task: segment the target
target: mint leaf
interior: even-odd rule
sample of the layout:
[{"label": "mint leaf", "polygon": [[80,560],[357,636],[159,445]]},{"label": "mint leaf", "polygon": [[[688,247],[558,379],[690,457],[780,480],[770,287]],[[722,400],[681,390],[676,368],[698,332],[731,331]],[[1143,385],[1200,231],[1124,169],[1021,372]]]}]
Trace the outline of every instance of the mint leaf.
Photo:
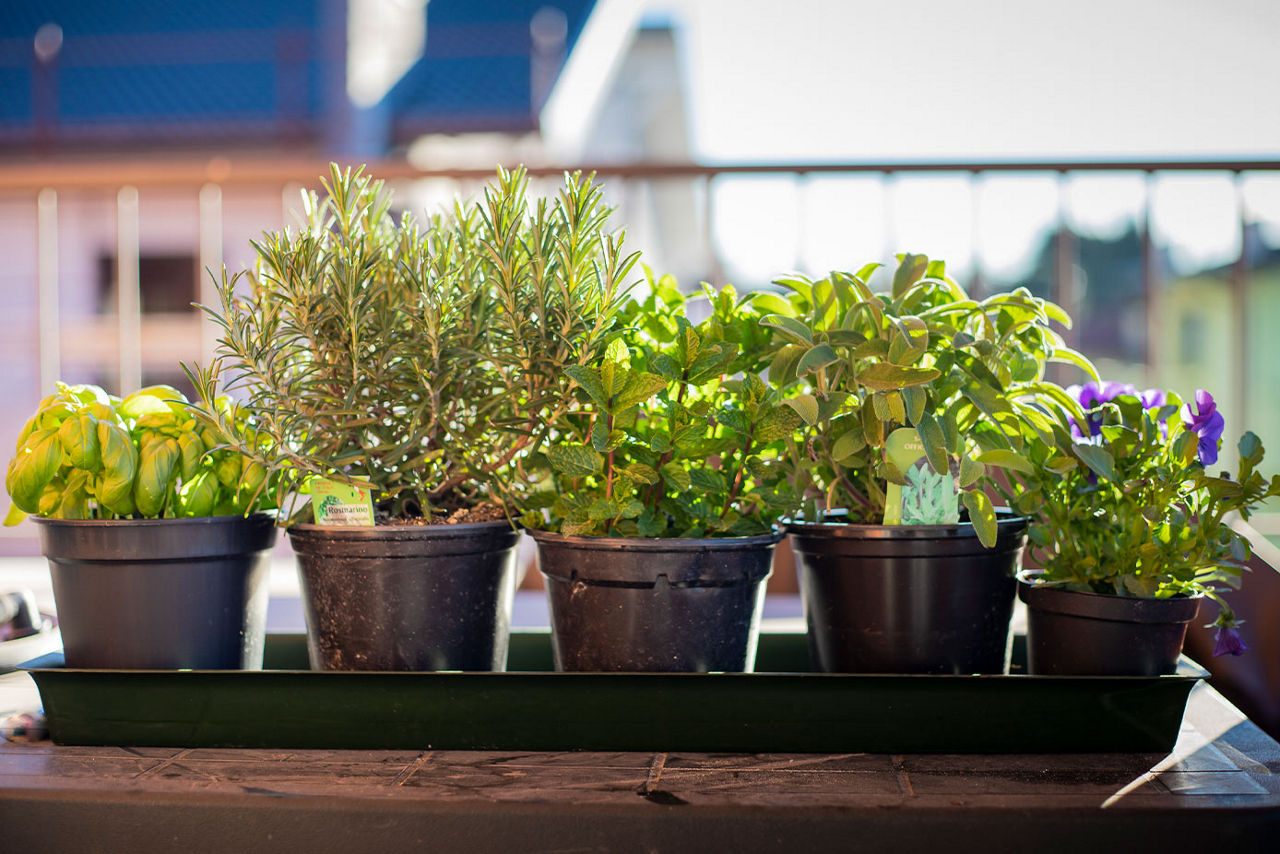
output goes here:
[{"label": "mint leaf", "polygon": [[554,445],[547,449],[547,456],[554,470],[571,477],[584,477],[600,473],[603,469],[603,456],[585,445],[569,444],[571,445]]}]

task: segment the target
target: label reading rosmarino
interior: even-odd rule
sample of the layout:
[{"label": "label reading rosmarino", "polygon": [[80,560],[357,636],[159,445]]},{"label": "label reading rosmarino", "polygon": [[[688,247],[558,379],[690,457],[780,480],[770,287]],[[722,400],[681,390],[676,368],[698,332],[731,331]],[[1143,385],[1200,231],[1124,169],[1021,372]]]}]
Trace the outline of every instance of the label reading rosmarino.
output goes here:
[{"label": "label reading rosmarino", "polygon": [[371,490],[350,484],[315,477],[311,482],[312,504],[316,524],[324,526],[371,526],[375,525]]}]

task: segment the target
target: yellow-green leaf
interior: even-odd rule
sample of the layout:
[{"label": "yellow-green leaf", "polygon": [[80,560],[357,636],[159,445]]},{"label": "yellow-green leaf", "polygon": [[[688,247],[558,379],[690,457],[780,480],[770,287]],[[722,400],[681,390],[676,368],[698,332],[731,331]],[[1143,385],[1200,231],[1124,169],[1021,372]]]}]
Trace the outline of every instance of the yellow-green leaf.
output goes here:
[{"label": "yellow-green leaf", "polygon": [[990,500],[982,491],[970,490],[962,493],[962,501],[969,512],[969,518],[974,527],[979,540],[985,547],[990,548],[995,545],[997,534],[997,522],[994,508]]},{"label": "yellow-green leaf", "polygon": [[961,456],[958,483],[959,488],[965,488],[973,484],[984,475],[986,470],[984,465],[966,456],[962,457]]},{"label": "yellow-green leaf", "polygon": [[871,389],[879,391],[897,390],[906,387],[930,382],[941,375],[938,369],[901,366],[883,362],[877,362],[864,367],[856,376],[858,382]]},{"label": "yellow-green leaf", "polygon": [[588,476],[601,472],[603,468],[603,457],[592,449],[583,445],[552,445],[546,453],[554,471],[572,477],[581,477]]},{"label": "yellow-green leaf", "polygon": [[180,458],[180,451],[176,440],[167,438],[162,441],[155,441],[146,446],[139,455],[138,470],[133,497],[137,511],[146,517],[156,517],[163,511],[168,492]]},{"label": "yellow-green leaf", "polygon": [[59,440],[70,461],[72,466],[90,472],[97,471],[101,464],[101,459],[95,419],[86,412],[63,421],[58,431]]},{"label": "yellow-green leaf", "polygon": [[1032,474],[1035,470],[1032,464],[1026,459],[1013,451],[1002,449],[992,449],[979,454],[976,458],[977,462],[1028,474]]},{"label": "yellow-green leaf", "polygon": [[809,394],[800,394],[785,401],[784,404],[790,407],[803,419],[805,423],[811,426],[817,422],[818,416],[818,404],[816,398]]},{"label": "yellow-green leaf", "polygon": [[918,421],[916,428],[930,464],[936,472],[944,473],[949,470],[945,439],[943,430],[933,413],[925,412]]}]

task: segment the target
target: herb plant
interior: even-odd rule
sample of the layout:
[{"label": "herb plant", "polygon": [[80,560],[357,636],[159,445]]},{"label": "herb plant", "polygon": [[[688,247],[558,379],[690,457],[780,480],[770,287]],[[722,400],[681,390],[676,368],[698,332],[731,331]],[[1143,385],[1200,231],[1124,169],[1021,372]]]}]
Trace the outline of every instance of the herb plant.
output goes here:
[{"label": "herb plant", "polygon": [[572,535],[644,537],[717,537],[750,535],[771,532],[779,517],[795,508],[779,456],[785,439],[799,426],[799,418],[762,379],[770,333],[730,285],[718,291],[703,286],[712,313],[696,325],[686,315],[686,300],[670,276],[656,281],[649,275],[650,294],[644,302],[632,301],[619,319],[625,330],[613,339],[599,365],[571,366],[565,370],[579,385],[579,405],[559,418],[556,438],[544,455],[552,473],[552,488],[541,497],[548,516],[531,511],[525,525]]},{"label": "herb plant", "polygon": [[979,539],[988,547],[996,541],[996,511],[982,488],[990,481],[988,467],[1029,471],[1025,450],[1028,436],[1051,442],[1053,426],[1047,411],[1061,406],[1082,416],[1078,404],[1043,377],[1047,362],[1067,360],[1094,374],[1088,360],[1066,347],[1050,321],[1069,326],[1069,317],[1057,306],[1022,289],[974,301],[945,274],[945,264],[919,255],[901,255],[888,293],[874,293],[868,283],[879,264],[868,264],[855,273],[835,272],[817,282],[799,276],[777,280],[789,294],[760,294],[753,302],[766,314],[762,322],[776,331],[779,343],[769,369],[770,382],[798,390],[785,402],[801,416],[806,427],[802,439],[788,443],[793,487],[803,498],[803,518],[814,523],[834,519],[876,525],[884,519],[887,483],[908,484],[904,474],[885,454],[886,436],[899,427],[915,428],[933,469],[953,475]]},{"label": "herb plant", "polygon": [[[43,400],[20,433],[16,455],[7,468],[6,487],[13,502],[5,523],[15,525],[27,515],[75,520],[189,517],[242,514],[274,507],[274,492],[262,467],[225,448],[225,437],[214,428],[198,424],[181,392],[169,386],[150,386],[121,399],[96,386],[58,384],[56,392]],[[227,398],[214,401],[224,420],[243,418],[232,413]],[[241,420],[236,427],[243,436],[253,437],[253,430]]]},{"label": "herb plant", "polygon": [[1250,553],[1249,542],[1231,527],[1228,516],[1235,513],[1245,518],[1261,501],[1280,494],[1280,474],[1267,481],[1257,469],[1265,449],[1256,435],[1247,431],[1238,442],[1239,458],[1236,475],[1210,473],[1207,467],[1217,463],[1223,420],[1210,393],[1198,390],[1193,405],[1159,389],[1138,393],[1132,385],[1090,383],[1068,390],[1086,410],[1082,419],[1063,419],[1056,425],[1057,445],[1036,448],[1033,469],[1015,475],[1023,494],[1011,497],[1014,506],[1034,518],[1028,534],[1033,555],[1044,569],[1043,579],[1074,591],[1157,598],[1204,595],[1218,603],[1218,653],[1244,651],[1234,627],[1239,623],[1219,594],[1224,588],[1237,588]]},{"label": "herb plant", "polygon": [[[324,197],[305,193],[305,218],[299,229],[270,233],[254,244],[258,259],[243,297],[225,271],[219,285],[220,307],[205,310],[223,331],[214,365],[191,372],[206,401],[224,384],[270,440],[256,448],[235,440],[235,445],[298,492],[315,475],[371,486],[382,517],[475,520],[518,512],[519,499],[530,488],[522,459],[541,444],[571,394],[565,368],[598,362],[626,290],[624,283],[636,257],[622,252],[622,235],[610,232],[601,189],[589,176],[567,175],[556,197],[529,201],[526,172],[500,170],[481,198],[419,222],[408,213],[394,218],[383,182],[333,165]],[[295,522],[311,511],[306,505],[290,513]],[[221,424],[219,414],[205,406],[204,418]]]}]

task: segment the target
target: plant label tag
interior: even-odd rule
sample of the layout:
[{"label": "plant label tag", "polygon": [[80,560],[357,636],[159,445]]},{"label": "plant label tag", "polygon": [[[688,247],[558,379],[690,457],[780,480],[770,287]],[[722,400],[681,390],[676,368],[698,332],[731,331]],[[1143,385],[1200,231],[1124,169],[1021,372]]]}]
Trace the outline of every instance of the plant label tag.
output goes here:
[{"label": "plant label tag", "polygon": [[312,504],[316,524],[326,526],[371,526],[375,525],[371,490],[353,485],[320,478],[313,478],[311,482]]},{"label": "plant label tag", "polygon": [[956,524],[959,520],[957,493],[954,476],[948,471],[936,472],[930,463],[916,429],[904,426],[892,432],[886,439],[886,456],[904,475],[908,482],[906,486],[890,482],[887,486],[884,525],[919,525]]}]

